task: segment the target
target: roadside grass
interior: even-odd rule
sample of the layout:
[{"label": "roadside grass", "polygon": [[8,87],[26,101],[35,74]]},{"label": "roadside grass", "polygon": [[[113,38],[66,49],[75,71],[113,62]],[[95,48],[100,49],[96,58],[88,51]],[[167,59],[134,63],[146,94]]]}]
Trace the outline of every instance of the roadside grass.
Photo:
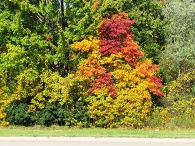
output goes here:
[{"label": "roadside grass", "polygon": [[8,127],[0,127],[0,137],[10,137],[14,136],[16,137],[20,136],[35,137],[82,137],[128,137],[149,138],[195,138],[195,129],[191,129],[189,130],[185,129],[169,130],[149,129],[122,129],[118,128],[114,129],[92,128],[85,128],[81,129],[77,128],[71,128],[55,126],[47,127],[33,126],[35,127],[20,127],[10,126]]}]

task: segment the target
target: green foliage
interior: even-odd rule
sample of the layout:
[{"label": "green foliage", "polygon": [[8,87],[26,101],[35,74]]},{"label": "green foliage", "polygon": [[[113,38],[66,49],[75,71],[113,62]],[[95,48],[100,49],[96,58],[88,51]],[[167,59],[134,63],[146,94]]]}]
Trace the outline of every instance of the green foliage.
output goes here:
[{"label": "green foliage", "polygon": [[157,1],[151,0],[144,1],[140,0],[135,0],[129,1],[123,0],[122,11],[125,11],[131,18],[132,19],[136,20],[135,26],[134,24],[131,29],[133,34],[134,34],[134,39],[139,42],[140,45],[146,57],[152,59],[154,63],[158,63],[159,61],[159,55],[164,46],[164,33],[163,28],[165,23],[164,18],[162,11],[163,4],[161,0],[155,0]]},{"label": "green foliage", "polygon": [[[194,113],[195,107],[194,101],[195,103],[195,94],[193,93],[195,76],[195,72],[193,71],[177,78],[177,80],[171,82],[167,85],[163,87],[163,90],[165,94],[161,101],[162,102],[164,107],[160,107],[160,110],[154,111],[151,118],[150,117],[149,123],[151,124],[158,119],[160,120],[157,126],[170,129],[181,128],[194,128],[195,124],[195,117]],[[153,118],[154,120],[150,119]],[[154,118],[152,117],[155,116]]]},{"label": "green foliage", "polygon": [[1,1],[1,8],[2,12],[0,15],[1,22],[0,23],[0,93],[1,91],[0,100],[1,107],[0,112],[0,118],[5,120],[6,114],[4,108],[6,105],[15,100],[20,100],[20,101],[28,104],[29,111],[35,111],[39,109],[43,109],[45,106],[45,101],[49,99],[49,102],[59,102],[62,106],[66,101],[72,103],[68,97],[70,86],[70,79],[64,77],[68,69],[63,66],[67,66],[67,57],[63,54],[67,51],[65,47],[66,43],[61,27],[60,19],[61,15],[58,11],[60,7],[59,1],[52,0],[47,3],[40,1],[39,3],[26,0],[25,1],[11,0],[9,1]]},{"label": "green foliage", "polygon": [[74,107],[75,108],[70,111],[68,107],[68,105],[61,105],[58,103],[54,103],[46,102],[44,103],[45,105],[43,109],[37,109],[37,110],[33,112],[29,111],[29,105],[27,102],[17,101],[19,100],[14,100],[14,101],[7,105],[5,109],[7,115],[6,117],[6,121],[11,125],[30,126],[36,125],[47,126],[56,125],[65,126],[63,125],[69,126],[73,126],[86,127],[90,126],[88,125],[89,115],[87,114],[87,110],[82,108],[83,107],[82,102],[76,102]]},{"label": "green foliage", "polygon": [[173,104],[166,107],[156,107],[152,113],[151,116],[147,117],[145,122],[146,122],[145,126],[146,125],[151,128],[170,129],[172,130],[181,128],[186,129],[193,129],[195,126],[195,113],[194,115],[195,109],[195,98],[191,98],[190,100],[185,100],[185,99],[173,102],[171,103]]},{"label": "green foliage", "polygon": [[173,103],[173,105],[168,108],[168,119],[165,125],[165,128],[173,129],[176,128],[194,128],[195,126],[195,113],[194,115],[195,109],[195,98],[190,99],[192,100],[181,100]]},{"label": "green foliage", "polygon": [[6,106],[5,110],[7,114],[6,118],[7,119],[5,120],[9,122],[9,124],[14,125],[26,126],[30,126],[32,125],[32,121],[30,119],[30,114],[28,112],[28,103],[22,102],[15,100],[15,101]]},{"label": "green foliage", "polygon": [[165,49],[162,53],[160,57],[161,58],[160,63],[165,81],[166,85],[163,88],[165,95],[161,101],[163,105],[166,109],[168,113],[166,117],[167,120],[164,125],[165,128],[193,128],[195,119],[194,114],[194,83],[195,79],[194,72],[194,67],[195,62],[194,55],[194,38],[195,34],[194,25],[195,27],[194,20],[194,15],[195,15],[194,11],[195,5],[194,1],[188,0],[184,1],[178,0],[167,0],[163,8],[163,13],[165,17],[165,21],[167,22],[164,27],[165,31]]},{"label": "green foliage", "polygon": [[179,77],[177,80],[171,82],[166,86],[164,86],[164,92],[166,93],[163,102],[164,100],[164,105],[170,107],[168,106],[172,106],[175,102],[184,101],[182,100],[189,101],[194,98],[194,94],[195,95],[193,90],[194,88],[195,74],[194,70],[193,72],[191,72]]},{"label": "green foliage", "polygon": [[184,1],[178,0],[170,0],[172,1],[167,1],[167,2],[163,9],[164,16],[167,23],[164,27],[165,31],[165,38],[166,42],[165,49],[162,54],[161,57],[161,61],[160,63],[165,73],[165,78],[167,82],[177,79],[178,77],[183,75],[194,70],[195,66],[195,57],[194,59],[195,51],[195,46],[194,42],[195,36],[195,23],[194,19],[195,15],[194,8],[195,10],[195,5],[194,1],[188,0]]},{"label": "green foliage", "polygon": [[168,110],[167,108],[159,107],[154,107],[152,114],[146,118],[145,123],[146,126],[150,128],[160,128],[164,129],[167,124],[169,116],[168,114]]},{"label": "green foliage", "polygon": [[32,124],[46,126],[50,126],[55,124],[56,125],[65,125],[65,122],[68,122],[67,117],[69,117],[70,116],[67,110],[66,112],[64,108],[60,106],[53,103],[46,102],[45,107],[41,110],[37,110],[36,112],[32,113],[32,114],[31,118],[34,123]]}]

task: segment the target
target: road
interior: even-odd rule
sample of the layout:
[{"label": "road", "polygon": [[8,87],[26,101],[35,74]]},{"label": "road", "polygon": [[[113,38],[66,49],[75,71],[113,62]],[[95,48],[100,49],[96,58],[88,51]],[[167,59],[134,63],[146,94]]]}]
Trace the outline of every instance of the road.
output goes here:
[{"label": "road", "polygon": [[65,137],[0,137],[0,146],[195,146],[195,139],[176,139],[168,138],[164,139],[156,138],[91,138],[75,137],[71,138]]}]

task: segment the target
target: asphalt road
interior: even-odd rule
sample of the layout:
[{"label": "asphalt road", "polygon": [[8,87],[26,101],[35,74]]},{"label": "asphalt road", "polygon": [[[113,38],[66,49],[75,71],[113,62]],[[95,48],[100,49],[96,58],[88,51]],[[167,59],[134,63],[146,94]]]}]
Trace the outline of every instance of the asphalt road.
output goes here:
[{"label": "asphalt road", "polygon": [[62,137],[0,137],[0,146],[195,146],[195,139],[176,139],[168,138],[164,139],[154,138],[86,138],[78,137],[80,138],[72,137],[74,138]]}]

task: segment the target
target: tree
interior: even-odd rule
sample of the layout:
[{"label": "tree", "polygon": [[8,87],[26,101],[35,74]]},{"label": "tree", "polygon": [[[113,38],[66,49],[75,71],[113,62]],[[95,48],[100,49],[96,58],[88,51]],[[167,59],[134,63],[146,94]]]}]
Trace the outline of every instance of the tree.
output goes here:
[{"label": "tree", "polygon": [[67,43],[64,34],[65,27],[63,14],[58,11],[64,9],[60,7],[63,1],[53,0],[51,1],[46,0],[42,1],[17,0],[1,1],[1,10],[0,19],[2,20],[0,23],[0,46],[1,50],[0,55],[0,89],[1,93],[0,97],[1,105],[1,119],[5,119],[6,115],[4,112],[4,106],[15,100],[18,100],[27,103],[29,107],[29,112],[33,112],[44,108],[47,102],[55,102],[62,104],[69,100],[68,95],[70,87],[69,84],[71,84],[69,78],[67,75],[69,60],[67,57],[68,51]]},{"label": "tree", "polygon": [[94,122],[95,126],[107,127],[120,126],[130,126],[134,127],[143,125],[143,122],[146,116],[151,113],[152,101],[151,93],[161,97],[163,94],[159,89],[161,86],[161,79],[154,74],[159,70],[157,66],[152,64],[152,61],[143,58],[144,53],[140,51],[138,43],[133,40],[133,35],[129,30],[131,26],[135,21],[129,19],[127,13],[120,13],[110,17],[104,18],[97,37],[90,37],[80,42],[75,42],[72,46],[78,51],[86,52],[88,54],[86,59],[80,62],[79,69],[75,75],[82,81],[83,95],[89,103],[89,111]]},{"label": "tree", "polygon": [[189,0],[183,1],[177,0],[173,0],[171,1],[167,1],[166,4],[163,9],[163,12],[165,16],[167,23],[164,28],[165,28],[166,38],[165,36],[166,42],[165,50],[164,50],[161,56],[161,61],[160,63],[166,75],[165,80],[166,78],[167,82],[174,80],[183,75],[190,72],[194,71],[195,67],[195,46],[194,42],[195,34],[195,20],[194,22],[195,11],[194,13],[195,4],[193,1]]},{"label": "tree", "polygon": [[122,11],[125,11],[131,18],[132,19],[136,20],[135,26],[134,24],[131,29],[133,33],[134,35],[135,33],[134,39],[139,42],[141,49],[144,53],[146,57],[152,59],[153,62],[157,64],[159,63],[159,55],[163,49],[164,47],[164,36],[163,27],[165,23],[164,18],[162,11],[163,4],[162,0],[155,0],[157,1],[151,0],[136,0],[128,1],[124,0],[124,4],[122,6]]},{"label": "tree", "polygon": [[195,23],[194,19],[195,15],[194,8],[195,10],[195,2],[191,0],[167,0],[164,6],[163,11],[167,23],[164,27],[165,31],[165,50],[162,52],[160,62],[161,68],[163,69],[166,86],[164,86],[163,91],[166,92],[162,102],[168,111],[168,122],[171,122],[174,126],[174,124],[181,127],[186,127],[189,125],[194,125],[193,120],[194,122],[194,91],[195,83],[194,85],[195,77],[195,45],[194,41],[195,37]]},{"label": "tree", "polygon": [[66,33],[69,35],[68,39],[70,39],[70,43],[86,38],[87,35],[93,35],[97,33],[99,25],[102,19],[110,15],[115,14],[122,12],[126,12],[131,18],[136,20],[136,24],[132,26],[132,31],[135,35],[135,40],[139,42],[141,49],[145,54],[146,57],[152,59],[154,63],[159,63],[159,55],[164,46],[164,42],[163,27],[164,23],[163,19],[162,8],[163,4],[161,0],[154,1],[152,0],[142,1],[144,0],[133,0],[129,1],[125,0],[119,0],[115,1],[111,0],[96,0],[86,1],[72,0],[74,1],[69,1],[67,5],[66,14],[69,26]]}]

